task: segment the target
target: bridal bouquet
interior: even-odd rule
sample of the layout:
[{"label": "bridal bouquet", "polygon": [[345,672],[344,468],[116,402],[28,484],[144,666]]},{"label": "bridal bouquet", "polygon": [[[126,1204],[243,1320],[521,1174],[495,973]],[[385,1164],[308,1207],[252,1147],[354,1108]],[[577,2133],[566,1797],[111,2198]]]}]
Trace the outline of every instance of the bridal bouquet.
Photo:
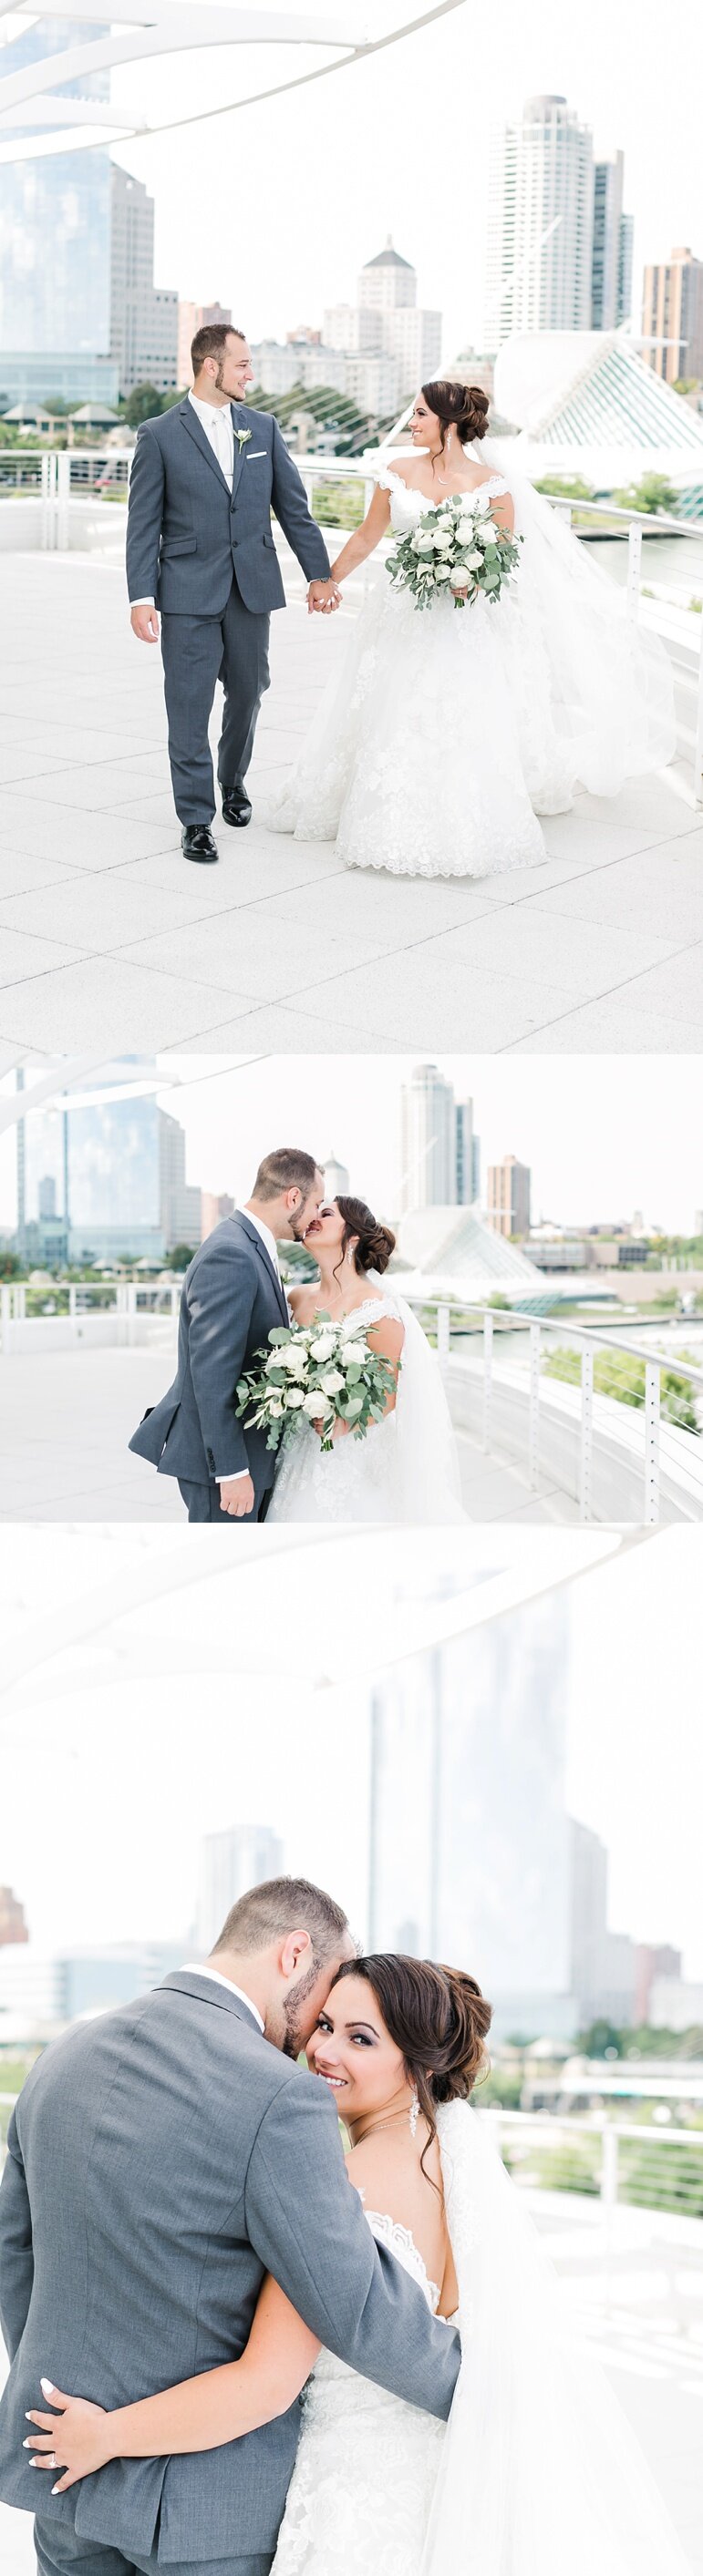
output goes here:
[{"label": "bridal bouquet", "polygon": [[353,1315],[336,1324],[323,1314],[309,1327],[274,1328],[269,1334],[270,1354],[259,1353],[254,1365],[237,1384],[237,1412],[248,1428],[267,1429],[267,1448],[275,1450],[290,1439],[306,1420],[321,1425],[321,1447],[330,1452],[335,1422],[341,1419],[358,1439],[365,1436],[370,1425],[383,1418],[387,1396],[395,1384],[395,1369],[370,1349],[363,1328],[354,1329]]},{"label": "bridal bouquet", "polygon": [[449,587],[456,607],[462,607],[481,593],[494,602],[518,565],[521,540],[500,530],[480,486],[473,492],[447,496],[438,504],[428,504],[413,530],[399,540],[386,566],[396,587],[410,589],[416,608],[428,606]]}]

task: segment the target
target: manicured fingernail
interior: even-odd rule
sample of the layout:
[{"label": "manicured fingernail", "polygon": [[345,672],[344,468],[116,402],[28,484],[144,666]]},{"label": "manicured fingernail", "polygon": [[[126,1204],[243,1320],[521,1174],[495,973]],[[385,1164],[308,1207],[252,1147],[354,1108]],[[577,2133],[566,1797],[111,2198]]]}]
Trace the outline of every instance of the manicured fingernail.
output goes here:
[{"label": "manicured fingernail", "polygon": [[57,2483],[51,2490],[52,2496],[57,2494],[60,2491]]},{"label": "manicured fingernail", "polygon": [[48,2396],[54,2395],[54,2384],[47,2378],[42,2377],[40,2383],[43,2393]]},{"label": "manicured fingernail", "polygon": [[32,2449],[32,2442],[31,2437],[27,2437],[24,2441],[22,2446],[27,2449]]}]

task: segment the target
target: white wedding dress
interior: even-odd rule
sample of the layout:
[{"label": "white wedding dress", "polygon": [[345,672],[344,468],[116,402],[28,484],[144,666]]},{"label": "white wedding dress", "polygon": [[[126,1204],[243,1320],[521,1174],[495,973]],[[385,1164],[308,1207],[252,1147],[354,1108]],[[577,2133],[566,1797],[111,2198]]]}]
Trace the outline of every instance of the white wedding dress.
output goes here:
[{"label": "white wedding dress", "polygon": [[[296,764],[265,816],[269,827],[307,841],[333,841],[344,865],[399,875],[478,878],[543,861],[547,853],[537,816],[567,812],[582,789],[598,797],[614,797],[628,779],[656,772],[675,755],[676,733],[671,665],[659,636],[628,621],[625,596],[544,498],[535,492],[517,459],[508,483],[501,471],[490,472],[481,487],[489,500],[511,490],[521,551],[516,576],[493,605],[482,598],[460,610],[447,595],[421,612],[380,567],[352,631],[348,651],[328,683]],[[405,535],[429,504],[384,462],[374,478],[391,496],[390,536]],[[497,462],[487,441],[466,451],[480,465]]]},{"label": "white wedding dress", "polygon": [[404,1333],[395,1406],[379,1423],[372,1424],[363,1439],[350,1434],[338,1439],[326,1454],[311,1424],[303,1422],[283,1450],[267,1515],[267,1526],[277,1522],[397,1523],[463,1521],[457,1450],[438,1364],[419,1323],[405,1301],[381,1290],[380,1275],[369,1273],[381,1291],[350,1312],[346,1325],[350,1335],[388,1316],[401,1321]]},{"label": "white wedding dress", "polygon": [[[497,633],[505,602],[492,606],[483,598],[460,610],[446,594],[421,613],[407,591],[396,591],[381,568],[356,622],[347,656],[323,698],[297,764],[266,817],[269,828],[306,840],[333,840],[344,865],[401,875],[478,877],[545,859],[544,841],[524,780],[515,720]],[[391,535],[406,535],[429,504],[389,468],[375,478],[391,495]],[[489,498],[508,491],[503,477],[496,474],[484,488]]]},{"label": "white wedding dress", "polygon": [[[453,2101],[436,2112],[446,2215],[456,2273],[462,2360],[448,2425],[373,2385],[323,2350],[305,2392],[301,2436],[273,2566],[273,2576],[596,2576],[693,2576],[642,2450],[597,2361],[581,2353],[560,2285],[516,2186],[508,2178],[491,2136],[491,2114],[478,2114],[467,2102]],[[389,2218],[367,2212],[372,2229],[417,2278],[433,2311],[438,2297],[409,2233]]]},{"label": "white wedding dress", "polygon": [[[360,2376],[330,2352],[323,2349],[304,2393],[301,2435],[271,2576],[418,2576],[446,2429],[445,2424]],[[388,2216],[366,2210],[369,2225],[421,2287],[434,2314],[439,2294],[409,2231]]]}]

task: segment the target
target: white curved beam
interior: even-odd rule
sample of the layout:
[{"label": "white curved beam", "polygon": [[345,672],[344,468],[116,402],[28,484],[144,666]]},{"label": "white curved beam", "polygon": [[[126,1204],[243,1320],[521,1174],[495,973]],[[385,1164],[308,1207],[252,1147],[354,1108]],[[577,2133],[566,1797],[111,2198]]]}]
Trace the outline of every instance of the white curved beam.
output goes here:
[{"label": "white curved beam", "polygon": [[[212,7],[199,0],[153,0],[148,12],[145,0],[117,0],[109,15],[129,27],[125,36],[107,35],[97,43],[74,47],[0,83],[0,136],[3,130],[5,108],[21,104],[31,121],[33,99],[70,79],[133,61],[233,44],[314,45],[333,52],[334,58],[311,70],[241,97],[183,115],[129,126],[119,121],[120,140],[139,139],[140,134],[160,134],[228,115],[329,76],[394,45],[465,5],[467,0],[438,0],[420,15],[374,39],[354,38],[317,19]],[[57,132],[54,142],[46,133],[0,144],[0,162],[31,159],[55,150],[88,149],[95,141],[102,103],[95,100],[92,129]],[[66,0],[47,0],[40,15],[63,17]],[[94,19],[94,0],[78,0],[73,16]],[[12,0],[13,14],[20,14],[22,1]],[[0,0],[0,16],[8,1]]]}]

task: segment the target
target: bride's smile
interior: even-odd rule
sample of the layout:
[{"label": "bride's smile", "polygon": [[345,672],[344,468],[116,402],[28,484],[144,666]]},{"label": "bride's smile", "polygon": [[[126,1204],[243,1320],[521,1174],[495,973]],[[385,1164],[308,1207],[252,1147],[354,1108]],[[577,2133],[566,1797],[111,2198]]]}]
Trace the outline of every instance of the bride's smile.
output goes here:
[{"label": "bride's smile", "polygon": [[401,2053],[384,2025],[372,1988],[365,1978],[350,1973],[332,1989],[306,2049],[308,2065],[340,2099],[340,2114],[356,2143],[381,2121],[385,2127],[408,2119],[413,2103],[413,2089]]}]

